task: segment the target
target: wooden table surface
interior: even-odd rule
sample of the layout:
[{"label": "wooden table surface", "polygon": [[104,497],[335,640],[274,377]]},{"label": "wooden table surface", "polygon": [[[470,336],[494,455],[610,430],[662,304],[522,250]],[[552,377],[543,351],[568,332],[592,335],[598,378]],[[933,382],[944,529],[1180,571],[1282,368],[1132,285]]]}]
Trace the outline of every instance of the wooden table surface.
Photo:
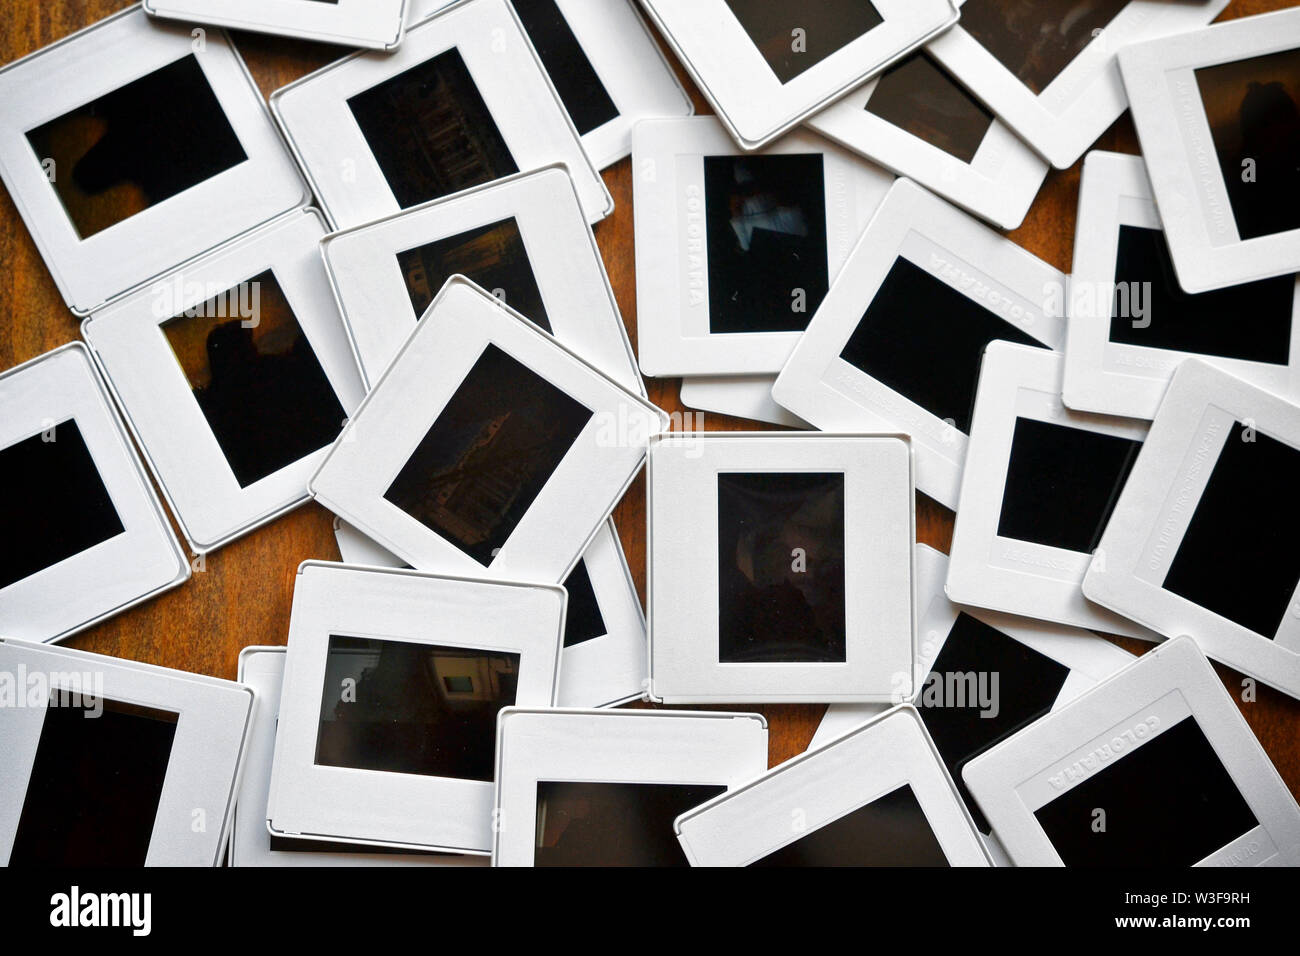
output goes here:
[{"label": "wooden table surface", "polygon": [[[286,642],[295,569],[306,558],[338,560],[330,513],[311,503],[207,557],[188,583],[68,641],[77,648],[233,679],[239,650],[248,645]],[[7,192],[0,192],[0,298],[8,314],[0,329],[0,369],[6,369],[79,337],[79,323],[65,306]],[[0,63],[9,63],[125,7],[125,0],[8,0],[0,40]],[[1024,224],[1009,237],[1062,271],[1070,272],[1081,163],[1065,172],[1052,171]],[[1254,702],[1241,702],[1242,676],[1221,666],[1219,673],[1293,793],[1300,795],[1300,702],[1262,686]],[[603,175],[617,206],[613,214],[594,229],[622,313],[635,345],[636,315],[631,166],[625,159]],[[340,55],[339,49],[240,32],[234,39],[265,95]],[[805,750],[825,708],[820,705],[779,705],[751,708],[767,715],[771,731],[770,761],[774,764]],[[646,550],[644,481],[640,477],[614,515],[638,588],[644,601]],[[947,552],[952,537],[953,512],[918,494],[917,527],[919,540]],[[1136,137],[1127,114],[1096,144],[1096,148],[1138,153]],[[648,380],[649,398],[667,412],[684,411],[679,401],[679,380]],[[1234,0],[1221,20],[1296,5],[1282,0]],[[704,427],[713,430],[768,427],[708,413]],[[1136,654],[1150,646],[1138,641],[1114,638],[1115,642]],[[711,112],[684,74],[699,113]]]}]

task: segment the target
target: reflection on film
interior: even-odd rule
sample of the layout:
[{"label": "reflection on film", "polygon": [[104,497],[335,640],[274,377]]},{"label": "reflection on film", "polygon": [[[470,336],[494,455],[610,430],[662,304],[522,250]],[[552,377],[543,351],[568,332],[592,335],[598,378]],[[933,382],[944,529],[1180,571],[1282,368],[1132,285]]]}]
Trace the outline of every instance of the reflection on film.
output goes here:
[{"label": "reflection on film", "polygon": [[458,50],[453,48],[348,99],[348,105],[400,208],[407,208],[518,172],[515,161]]},{"label": "reflection on film", "polygon": [[273,272],[267,271],[165,323],[161,328],[240,487],[246,487],[333,442],[342,429],[345,413]]},{"label": "reflection on film", "polygon": [[245,161],[247,156],[194,54],[189,55],[27,132],[27,137],[80,238],[86,239]]},{"label": "reflection on film", "polygon": [[551,327],[517,222],[514,218],[509,218],[398,253],[398,261],[416,317],[422,316],[446,281],[457,273],[467,277],[549,332]]},{"label": "reflection on film", "polygon": [[385,499],[449,541],[483,565],[489,566],[593,415],[592,411],[496,346],[489,344],[385,493]]},{"label": "reflection on film", "polygon": [[826,228],[824,157],[820,154],[713,156],[704,158],[710,325],[711,333],[802,331],[825,297],[829,285]]},{"label": "reflection on film", "polygon": [[719,661],[725,663],[780,662],[845,662],[845,522],[843,473],[724,473],[718,475],[719,600]]},{"label": "reflection on film", "polygon": [[969,0],[961,8],[960,26],[1037,95],[1042,93],[1052,82],[1123,10],[1130,0]]},{"label": "reflection on film", "polygon": [[1240,238],[1247,240],[1300,228],[1300,49],[1293,49],[1194,71]]},{"label": "reflection on film", "polygon": [[593,782],[539,781],[537,787],[536,845],[534,860],[536,866],[688,866],[687,860],[677,840],[673,825],[676,817],[727,790],[721,786]]},{"label": "reflection on film", "polygon": [[515,703],[520,659],[516,653],[330,635],[315,757],[317,765],[485,781],[492,781],[497,711]]}]

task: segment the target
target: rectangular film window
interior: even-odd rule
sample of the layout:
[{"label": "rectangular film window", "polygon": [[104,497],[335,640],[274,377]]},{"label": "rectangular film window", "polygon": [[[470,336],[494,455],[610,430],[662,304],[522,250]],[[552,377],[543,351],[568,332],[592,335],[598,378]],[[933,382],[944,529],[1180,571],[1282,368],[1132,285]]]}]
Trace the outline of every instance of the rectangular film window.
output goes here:
[{"label": "rectangular film window", "polygon": [[179,718],[179,713],[101,698],[93,701],[52,690],[10,858],[10,866],[71,867],[140,867],[146,860]]},{"label": "rectangular film window", "polygon": [[1036,95],[1040,95],[1069,65],[1122,11],[1131,0],[968,0],[961,9],[960,26]]},{"label": "rectangular film window", "polygon": [[845,662],[846,656],[845,564],[845,482],[844,473],[724,473],[718,475],[719,656],[720,663],[788,662]]},{"label": "rectangular film window", "polygon": [[1238,421],[1229,434],[1163,582],[1163,588],[1267,638],[1273,638],[1280,627],[1300,578],[1300,549],[1295,548],[1300,532],[1300,451]]},{"label": "rectangular film window", "polygon": [[555,0],[511,0],[528,37],[534,46],[579,134],[585,135],[619,117],[618,110],[558,6]]},{"label": "rectangular film window", "polygon": [[689,865],[674,832],[675,817],[726,791],[725,786],[592,782],[538,781],[535,862],[536,867],[590,866],[634,866],[683,867]]},{"label": "rectangular film window", "polygon": [[965,433],[969,432],[980,368],[987,343],[998,339],[1043,348],[1041,343],[905,258],[897,259],[840,355],[842,359]]},{"label": "rectangular film window", "polygon": [[1196,863],[1254,828],[1258,822],[1196,721],[1192,715],[1129,752],[1034,812],[1066,867],[1185,867]]},{"label": "rectangular film window", "polygon": [[194,54],[190,54],[27,132],[27,138],[80,238],[84,240],[246,161],[248,157]]},{"label": "rectangular film window", "polygon": [[347,103],[399,206],[404,209],[518,172],[514,158],[458,50],[453,48],[350,98]]},{"label": "rectangular film window", "polygon": [[520,661],[518,653],[330,635],[315,757],[317,765],[483,781],[492,781],[497,711],[515,703]]},{"label": "rectangular film window", "polygon": [[1289,359],[1296,281],[1295,276],[1282,276],[1199,294],[1184,293],[1175,274],[1163,230],[1121,225],[1119,232],[1109,340],[1117,344],[1183,351],[1285,366]]},{"label": "rectangular film window", "polygon": [[972,163],[993,121],[993,115],[928,54],[920,53],[908,57],[886,70],[881,76],[866,105],[866,110],[967,164]]},{"label": "rectangular film window", "polygon": [[550,322],[516,219],[509,218],[398,253],[397,258],[417,320],[428,309],[437,293],[451,276],[458,274],[465,276],[550,333]]},{"label": "rectangular film window", "polygon": [[918,711],[979,830],[987,836],[992,830],[966,787],[961,773],[966,763],[1051,711],[1069,675],[1069,668],[965,612],[959,613],[917,698]]},{"label": "rectangular film window", "polygon": [[1247,240],[1300,228],[1300,162],[1300,47],[1194,71],[1240,239]]},{"label": "rectangular film window", "polygon": [[0,590],[123,533],[125,529],[74,418],[67,420],[0,450],[0,543]]},{"label": "rectangular film window", "polygon": [[818,154],[704,157],[704,171],[710,320],[711,333],[803,331],[826,295],[829,285],[826,222],[824,157]]},{"label": "rectangular film window", "polygon": [[489,344],[385,493],[385,499],[454,544],[485,567],[490,564],[590,420],[592,411],[496,346]]},{"label": "rectangular film window", "polygon": [[246,487],[334,442],[343,427],[345,413],[273,272],[268,270],[174,317],[161,328],[224,455],[241,487]]},{"label": "rectangular film window", "polygon": [[1084,554],[1094,552],[1143,443],[1138,440],[1019,416],[1015,424],[997,531],[999,536]]},{"label": "rectangular film window", "polygon": [[818,0],[817,4],[794,0],[724,0],[780,82],[785,85],[884,22],[871,0]]},{"label": "rectangular film window", "polygon": [[859,867],[948,867],[949,863],[910,785],[904,784],[891,792],[815,830],[750,865],[760,867],[850,866]]}]

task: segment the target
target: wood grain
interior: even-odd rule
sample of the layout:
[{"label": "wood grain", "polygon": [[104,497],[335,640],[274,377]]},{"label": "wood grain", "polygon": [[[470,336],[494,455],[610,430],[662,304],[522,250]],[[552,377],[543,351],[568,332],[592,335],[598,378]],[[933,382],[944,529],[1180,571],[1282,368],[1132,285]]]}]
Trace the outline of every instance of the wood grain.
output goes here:
[{"label": "wood grain", "polygon": [[[207,557],[188,584],[72,639],[69,646],[227,678],[235,677],[237,654],[245,645],[285,643],[295,570],[303,559],[338,559],[329,514],[312,503]],[[0,195],[0,286],[8,315],[0,331],[0,369],[10,367],[79,337],[78,323],[65,307],[7,193]],[[127,6],[123,0],[11,0],[6,5],[6,29],[0,32],[0,62],[8,63]],[[1062,271],[1070,271],[1080,170],[1079,166],[1051,174],[1023,226],[1009,237]],[[1254,703],[1240,703],[1242,676],[1226,668],[1217,670],[1292,791],[1300,797],[1300,702],[1262,686]],[[595,231],[620,308],[635,344],[636,317],[631,168],[626,160],[604,173],[617,208]],[[236,34],[236,42],[264,94],[339,56],[338,49],[252,34]],[[823,706],[763,706],[771,728],[770,759],[774,764],[803,751],[816,728]],[[642,598],[645,585],[645,497],[642,477],[615,511],[615,519]],[[917,496],[917,538],[946,552],[951,542],[953,513],[924,496]],[[1136,135],[1126,114],[1097,144],[1097,148],[1138,153]],[[678,380],[649,380],[650,399],[668,412],[681,411]],[[1222,18],[1226,19],[1295,5],[1281,0],[1236,0]],[[705,427],[718,430],[765,427],[708,414]],[[1147,646],[1134,640],[1114,639],[1129,651],[1140,654]],[[711,112],[683,74],[700,113]]]}]

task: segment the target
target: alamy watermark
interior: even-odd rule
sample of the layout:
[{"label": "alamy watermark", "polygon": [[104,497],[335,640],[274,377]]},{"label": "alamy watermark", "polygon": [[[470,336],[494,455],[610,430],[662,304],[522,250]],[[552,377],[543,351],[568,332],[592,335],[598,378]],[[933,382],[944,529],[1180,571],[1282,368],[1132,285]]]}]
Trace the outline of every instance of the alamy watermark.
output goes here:
[{"label": "alamy watermark", "polygon": [[257,280],[241,282],[230,288],[218,283],[188,282],[178,273],[170,279],[157,282],[151,287],[153,316],[159,319],[189,317],[239,319],[245,328],[256,328],[260,323],[261,290]]},{"label": "alamy watermark", "polygon": [[[1133,281],[1116,282],[1108,281],[1089,282],[1072,280],[1068,286],[1070,314],[1086,316],[1106,315],[1118,319],[1128,319],[1134,329],[1145,329],[1151,326],[1152,283]],[[1047,315],[1065,317],[1066,287],[1054,282],[1044,285],[1043,309]]]},{"label": "alamy watermark", "polygon": [[909,701],[920,709],[943,709],[976,710],[980,719],[996,719],[1000,713],[1000,671],[939,671],[931,670],[914,695],[907,692],[911,685],[911,675],[902,673],[893,676],[893,703]]},{"label": "alamy watermark", "polygon": [[0,671],[0,708],[23,708],[42,709],[53,707],[80,709],[86,718],[97,718],[103,714],[103,672],[60,672],[30,671],[21,663],[15,671]]}]

